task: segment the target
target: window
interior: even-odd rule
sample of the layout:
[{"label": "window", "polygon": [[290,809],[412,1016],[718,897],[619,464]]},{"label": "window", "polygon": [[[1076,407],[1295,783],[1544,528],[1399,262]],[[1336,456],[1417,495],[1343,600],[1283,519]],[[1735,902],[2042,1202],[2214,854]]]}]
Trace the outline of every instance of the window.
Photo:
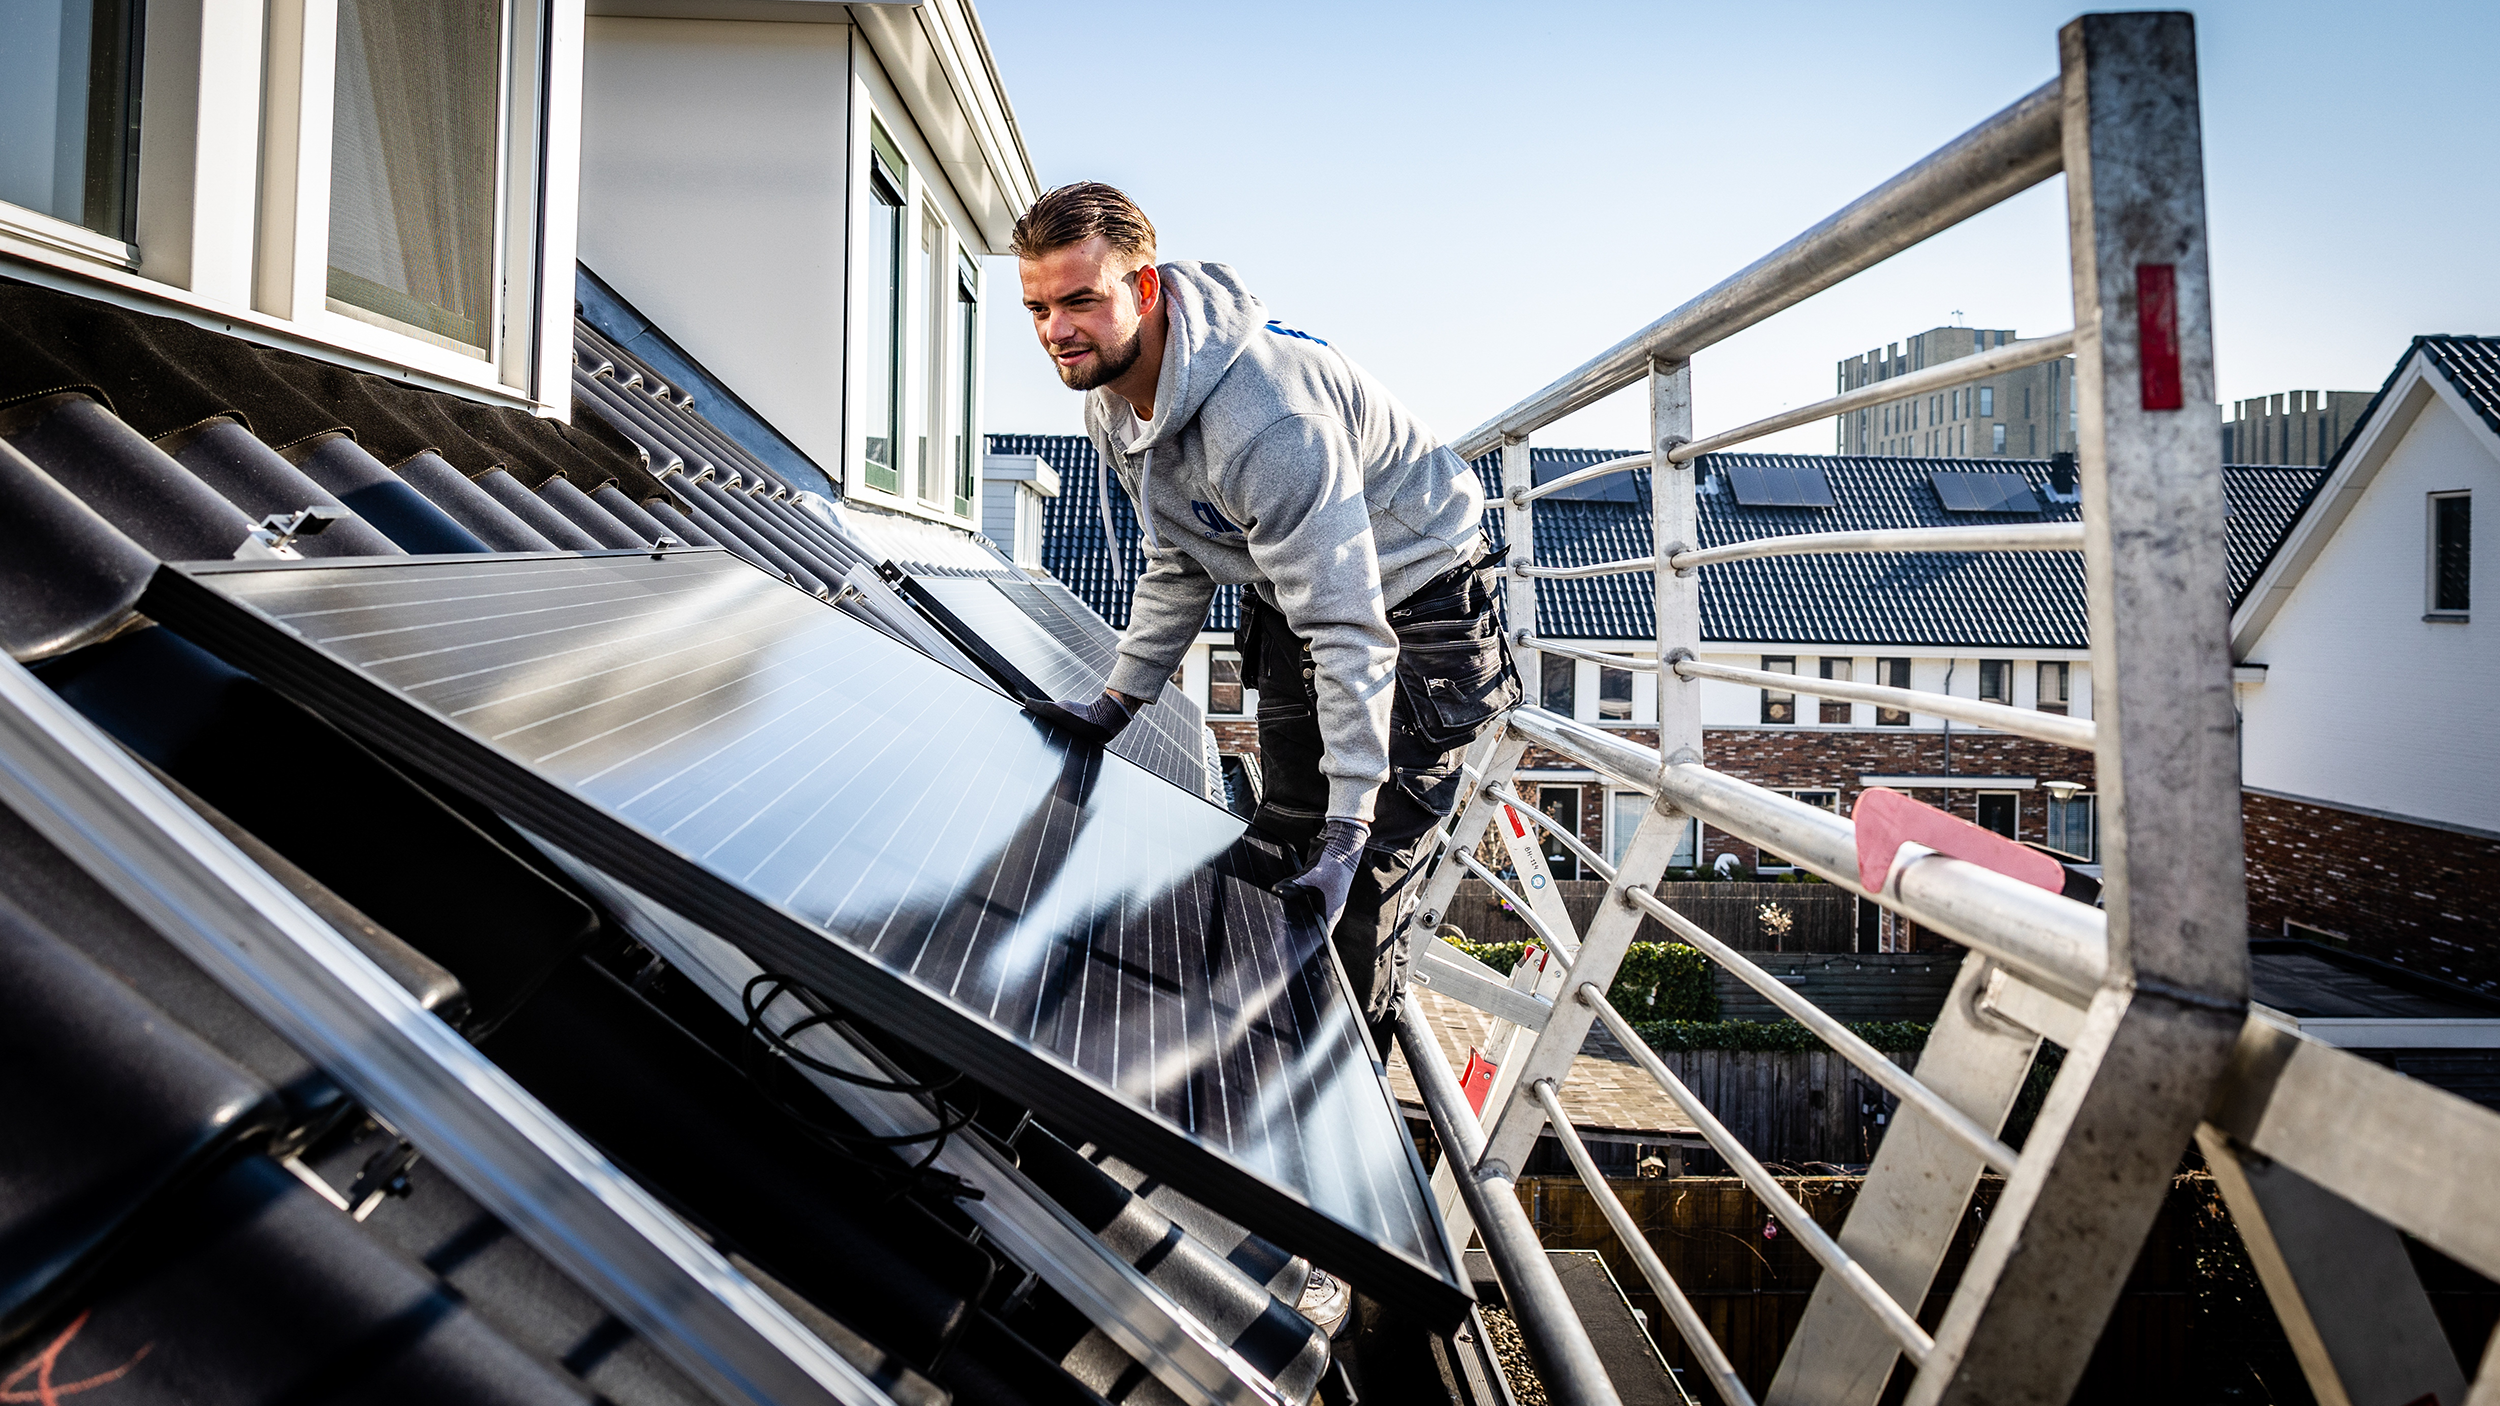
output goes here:
[{"label": "window", "polygon": [[132,238],[137,170],[137,56],[138,0],[19,0],[5,10],[8,33],[0,41],[0,200],[119,239]]},{"label": "window", "polygon": [[2470,493],[2440,493],[2431,497],[2431,553],[2430,610],[2433,615],[2462,617],[2470,611]]},{"label": "window", "polygon": [[2018,792],[1988,792],[1978,792],[1976,817],[1979,826],[2011,839],[2016,837]]},{"label": "window", "polygon": [[2028,447],[2026,453],[2031,457],[2037,458],[2038,453],[2038,425],[2027,426]]},{"label": "window", "polygon": [[[1851,721],[1851,705],[1847,700],[1819,699],[1819,719],[1820,723],[1846,725]],[[1819,662],[1822,679],[1846,682],[1852,678],[1852,661],[1847,658],[1824,657]]]},{"label": "window", "polygon": [[977,437],[980,308],[978,298],[978,272],[968,257],[959,250],[956,284],[958,393],[955,399],[956,416],[949,431],[955,447],[955,514],[970,518],[979,492]]},{"label": "window", "polygon": [[1245,684],[1242,658],[1238,650],[1227,647],[1211,647],[1209,661],[1209,685],[1207,711],[1210,716],[1241,716],[1246,713]]},{"label": "window", "polygon": [[2041,662],[2037,670],[2037,707],[2039,711],[2065,715],[2069,710],[2070,665],[2065,662]]},{"label": "window", "polygon": [[[1538,787],[1537,807],[1557,825],[1578,837],[1581,788],[1575,785],[1549,785]],[[1551,875],[1558,880],[1579,879],[1579,860],[1551,833],[1539,829],[1539,846]]]},{"label": "window", "polygon": [[331,309],[484,358],[494,352],[498,165],[501,148],[502,6],[496,0],[341,0],[337,13],[337,49],[326,292]]},{"label": "window", "polygon": [[1600,720],[1629,721],[1632,715],[1632,676],[1631,671],[1601,666],[1598,671],[1599,679],[1598,711]]},{"label": "window", "polygon": [[2096,812],[2096,797],[2088,792],[2062,797],[2052,790],[2046,801],[2046,826],[2045,845],[2049,849],[2083,863],[2098,863]]},{"label": "window", "polygon": [[870,488],[899,493],[902,478],[896,442],[900,429],[905,306],[904,225],[905,164],[882,128],[871,119],[872,146],[867,237],[862,268],[866,300],[862,312],[870,340],[866,350],[862,405],[864,429],[864,479]]},{"label": "window", "polygon": [[[1795,696],[1793,692],[1765,688],[1762,692],[1760,720],[1765,724],[1790,724],[1796,721]],[[1764,656],[1761,666],[1764,672],[1795,675],[1794,656]]]},{"label": "window", "polygon": [[2008,426],[2002,423],[1997,423],[1992,426],[1992,448],[1994,453],[2001,455],[2005,453],[2008,441]]},{"label": "window", "polygon": [[2024,418],[2029,419],[2032,415],[2032,387],[2027,383],[2023,388],[2023,407],[2022,414]]},{"label": "window", "polygon": [[1979,660],[1979,698],[1983,701],[2004,704],[2010,704],[2010,680],[2012,669],[2008,660]]},{"label": "window", "polygon": [[[1611,793],[1609,801],[1609,829],[1607,851],[1611,860],[1619,866],[1635,832],[1652,807],[1651,797],[1639,792],[1618,791]],[[1698,822],[1689,816],[1681,822],[1681,832],[1668,863],[1670,868],[1690,868],[1698,865]]]},{"label": "window", "polygon": [[[1882,686],[1905,689],[1910,686],[1910,660],[1906,658],[1879,658],[1876,662],[1876,682]],[[1909,726],[1911,714],[1905,709],[1878,706],[1875,719],[1877,726]]]},{"label": "window", "polygon": [[[1839,791],[1831,789],[1801,789],[1784,793],[1796,801],[1837,814],[1839,813]],[[1794,862],[1765,849],[1758,849],[1758,869],[1769,870],[1795,868]]]},{"label": "window", "polygon": [[1978,417],[1989,418],[1994,416],[1995,412],[1993,387],[1978,387]]},{"label": "window", "polygon": [[948,505],[944,436],[948,401],[945,391],[948,364],[944,343],[949,320],[945,315],[950,281],[945,278],[947,243],[946,225],[933,209],[923,209],[919,285],[926,304],[920,328],[924,336],[924,406],[915,410],[916,426],[912,437],[918,501],[942,509]]},{"label": "window", "polygon": [[1575,703],[1576,661],[1553,653],[1545,653],[1540,656],[1540,692],[1541,706],[1548,711],[1567,717],[1576,717]]}]

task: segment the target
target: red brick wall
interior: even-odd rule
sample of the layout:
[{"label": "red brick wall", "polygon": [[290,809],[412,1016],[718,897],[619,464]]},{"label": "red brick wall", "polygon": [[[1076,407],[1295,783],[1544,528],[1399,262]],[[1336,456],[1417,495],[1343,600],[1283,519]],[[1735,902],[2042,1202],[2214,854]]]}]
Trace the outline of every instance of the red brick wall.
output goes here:
[{"label": "red brick wall", "polygon": [[2288,922],[2342,937],[2365,954],[2486,991],[2500,991],[2500,945],[2492,941],[2494,914],[2500,912],[2500,841],[2261,795],[2243,794],[2249,918],[2252,932],[2281,936]]}]

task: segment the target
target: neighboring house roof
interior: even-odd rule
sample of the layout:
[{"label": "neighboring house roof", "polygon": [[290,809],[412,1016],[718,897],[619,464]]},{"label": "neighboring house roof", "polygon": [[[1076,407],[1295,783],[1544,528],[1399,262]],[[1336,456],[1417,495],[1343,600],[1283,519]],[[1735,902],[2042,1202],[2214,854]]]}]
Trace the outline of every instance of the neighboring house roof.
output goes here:
[{"label": "neighboring house roof", "polygon": [[2434,334],[2414,337],[2324,470],[2315,470],[2320,481],[2304,495],[2244,583],[2240,579],[2243,549],[2235,534],[2232,546],[2234,579],[2233,648],[2235,658],[2245,658],[2305,572],[2349,514],[2423,410],[2435,400],[2445,401],[2494,455],[2500,457],[2500,337]]},{"label": "neighboring house roof", "polygon": [[2452,386],[2494,432],[2500,434],[2500,336],[2426,335],[2417,337],[2412,346],[2442,371]]},{"label": "neighboring house roof", "polygon": [[[1824,644],[1911,648],[1947,647],[2081,649],[2088,645],[2081,559],[2075,552],[1816,556],[1731,563],[1703,569],[1703,637],[1716,642]],[[2030,461],[1720,454],[1699,460],[1701,546],[1790,533],[2075,520],[2080,505],[2048,498],[2049,463]],[[1115,624],[1126,623],[1129,594],[1143,563],[1134,511],[1123,493],[1113,492],[1109,509],[1122,553],[1116,568],[1104,541],[1094,448],[1084,436],[992,435],[990,452],[1040,455],[1060,472],[1067,491],[1046,507],[1043,564]],[[1541,501],[1537,505],[1535,557],[1544,566],[1582,565],[1650,556],[1649,472],[1640,469]],[[2230,585],[2235,601],[2251,584],[2328,471],[2295,467],[2221,468],[2229,511]],[[1638,640],[1655,638],[1650,574],[1538,582],[1538,633],[1557,639]],[[1951,512],[1944,507],[1931,476],[1982,471],[2017,475],[2044,501],[2040,514]],[[1832,508],[1746,507],[1729,488],[1729,471],[1797,468],[1820,471],[1832,489]],[[1531,454],[1539,482],[1636,451],[1539,448]],[[1229,589],[1211,612],[1208,629],[1230,630],[1235,606]],[[1498,496],[1498,455],[1474,462],[1492,503]],[[1484,529],[1497,548],[1505,543],[1501,512],[1489,506]]]}]

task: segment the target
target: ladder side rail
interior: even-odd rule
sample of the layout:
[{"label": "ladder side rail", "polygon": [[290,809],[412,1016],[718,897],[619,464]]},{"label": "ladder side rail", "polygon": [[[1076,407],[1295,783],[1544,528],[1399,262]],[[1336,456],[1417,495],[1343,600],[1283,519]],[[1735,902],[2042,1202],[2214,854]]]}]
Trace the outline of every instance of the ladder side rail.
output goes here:
[{"label": "ladder side rail", "polygon": [[1706,679],[1786,691],[1810,697],[1873,703],[1965,722],[2081,750],[2094,750],[2098,736],[2095,721],[1914,689],[1808,677],[1683,660],[1675,665],[1675,672],[1686,679]]},{"label": "ladder side rail", "polygon": [[1672,554],[1669,564],[1679,570],[1732,561],[1789,555],[1839,553],[2054,551],[2083,551],[2085,537],[2081,521],[2019,524],[1870,529],[1840,532],[1787,534],[1753,539]]},{"label": "ladder side rail", "polygon": [[1883,1054],[1805,996],[1643,889],[1628,890],[1632,901],[1808,1029],[1842,1057],[1908,1106],[1926,1114],[1949,1136],[1989,1166],[2010,1176],[2019,1160],[2018,1154],[1941,1094]]},{"label": "ladder side rail", "polygon": [[1730,1163],[1745,1184],[1797,1238],[1829,1276],[1849,1291],[1877,1318],[1912,1362],[1925,1363],[1933,1349],[1933,1338],[1916,1323],[1915,1317],[1880,1286],[1860,1262],[1846,1252],[1794,1198],[1768,1169],[1666,1065],[1592,983],[1575,986],[1576,1004],[1586,1008],[1631,1052],[1635,1061],[1690,1119],[1716,1152]]},{"label": "ladder side rail", "polygon": [[1605,1177],[1561,1107],[1554,1083],[1541,1080],[1532,1090],[1581,1182],[1590,1192],[1626,1252],[1660,1300],[1680,1338],[1701,1363],[1721,1401],[1731,1406],[1755,1406],[1755,1400],[1726,1354]]},{"label": "ladder side rail", "polygon": [[[1972,1150],[1913,1105],[1905,1103],[1895,1112],[1837,1238],[1897,1303],[1922,1304],[1955,1241],[1985,1165]],[[2034,1032],[1986,1012],[1977,1000],[2002,970],[1982,952],[1967,955],[1916,1064],[1919,1080],[1984,1128],[2001,1129],[2028,1077],[2041,1038]],[[1765,1396],[1771,1406],[1874,1406],[1887,1387],[1899,1355],[1893,1339],[1842,1285],[1818,1281]]]},{"label": "ladder side rail", "polygon": [[1417,997],[1409,990],[1401,1004],[1396,1034],[1441,1149],[1442,1165],[1457,1168],[1456,1184],[1479,1231],[1506,1299],[1551,1397],[1567,1406],[1619,1406],[1619,1398],[1518,1197],[1510,1168],[1483,1157],[1484,1137],[1439,1049]]},{"label": "ladder side rail", "polygon": [[2221,483],[2213,471],[2213,364],[2194,24],[2185,13],[2086,14],[2060,30],[2062,130],[2078,342],[2076,382],[2106,886],[2108,981],[2096,997],[1937,1329],[1935,1361],[1910,1388],[1908,1406],[2065,1397],[2079,1380],[2246,1020],[2247,953]]}]

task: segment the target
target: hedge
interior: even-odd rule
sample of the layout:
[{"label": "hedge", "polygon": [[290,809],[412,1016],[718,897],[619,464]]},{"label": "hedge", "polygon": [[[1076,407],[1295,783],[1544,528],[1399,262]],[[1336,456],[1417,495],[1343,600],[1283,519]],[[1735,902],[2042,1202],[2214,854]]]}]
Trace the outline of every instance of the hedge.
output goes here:
[{"label": "hedge", "polygon": [[[1715,964],[1696,949],[1680,943],[1632,943],[1608,991],[1608,1001],[1630,1022],[1717,1022],[1720,1011],[1714,980]],[[1499,972],[1508,973],[1522,957],[1526,942],[1483,944],[1462,942],[1453,945]]]},{"label": "hedge", "polygon": [[[1795,1021],[1764,1022],[1732,1020],[1691,1021],[1669,1019],[1635,1023],[1635,1029],[1652,1048],[1663,1052],[1709,1050],[1770,1051],[1814,1050],[1828,1048],[1824,1042]],[[1847,1022],[1847,1028],[1879,1051],[1914,1052],[1922,1049],[1933,1026],[1925,1022]]]}]

